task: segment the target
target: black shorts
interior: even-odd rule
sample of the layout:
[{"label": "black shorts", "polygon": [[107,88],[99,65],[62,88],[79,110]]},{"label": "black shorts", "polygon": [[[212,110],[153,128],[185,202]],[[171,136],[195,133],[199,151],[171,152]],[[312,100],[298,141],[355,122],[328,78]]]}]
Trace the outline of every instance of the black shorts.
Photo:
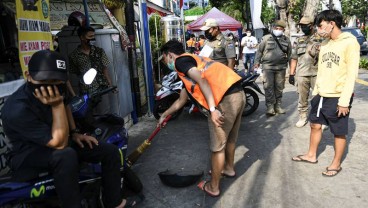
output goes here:
[{"label": "black shorts", "polygon": [[[317,117],[319,104],[320,102],[321,96],[319,95],[315,95],[311,101],[311,109],[309,117],[310,123],[316,123],[325,125],[329,125],[331,133],[335,135],[347,135],[348,133],[348,125],[349,113],[345,116],[338,117],[337,113],[337,106],[339,98],[337,97],[323,97],[322,106],[319,113],[319,117]],[[349,106],[349,110],[351,108],[351,104],[353,99],[351,98]]]}]

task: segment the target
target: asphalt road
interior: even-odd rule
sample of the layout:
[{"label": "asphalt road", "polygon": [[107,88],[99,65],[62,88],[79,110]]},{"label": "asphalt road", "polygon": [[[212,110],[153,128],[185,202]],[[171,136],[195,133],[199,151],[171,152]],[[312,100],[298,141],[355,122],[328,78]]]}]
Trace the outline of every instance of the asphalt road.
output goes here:
[{"label": "asphalt road", "polygon": [[[209,178],[206,173],[210,169],[208,141],[209,136],[206,118],[199,114],[189,114],[185,112],[177,119],[169,122],[154,139],[151,146],[145,151],[133,168],[141,179],[144,186],[143,194],[147,197],[138,207],[151,208],[188,208],[199,207],[228,208],[261,207],[267,208],[272,207],[289,208],[332,207],[336,208],[357,207],[368,207],[368,171],[367,167],[368,149],[368,124],[367,120],[368,104],[368,70],[361,70],[358,78],[364,82],[356,83],[354,100],[349,123],[348,144],[342,165],[343,169],[337,176],[330,178],[323,177],[321,174],[333,159],[333,136],[329,130],[324,131],[323,138],[318,151],[318,164],[312,164],[292,162],[291,157],[305,152],[308,148],[310,128],[308,124],[301,129],[294,126],[298,118],[297,107],[297,94],[294,86],[286,84],[283,107],[287,110],[286,114],[267,118],[264,113],[266,109],[263,96],[261,96],[260,106],[254,114],[243,118],[238,140],[235,157],[237,177],[233,179],[224,178],[221,182],[221,196],[217,198],[212,198],[206,195],[194,185],[183,188],[174,188],[163,185],[156,173],[167,169],[204,170],[204,179]],[[140,122],[129,129],[130,139],[129,152],[133,151],[154,130],[156,123],[154,117],[146,116]],[[257,80],[260,85],[262,80]]]}]

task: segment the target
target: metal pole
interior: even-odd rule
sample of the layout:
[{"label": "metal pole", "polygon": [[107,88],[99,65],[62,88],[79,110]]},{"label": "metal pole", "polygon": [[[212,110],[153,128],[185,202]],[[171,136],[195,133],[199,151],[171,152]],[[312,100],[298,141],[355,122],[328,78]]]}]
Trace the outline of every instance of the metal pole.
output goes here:
[{"label": "metal pole", "polygon": [[184,49],[185,52],[187,50],[186,45],[185,32],[184,17],[184,12],[183,7],[182,5],[180,12],[181,10],[181,16],[182,32],[182,37],[181,37]]},{"label": "metal pole", "polygon": [[90,26],[89,15],[88,11],[88,7],[87,0],[83,0],[84,10],[85,16],[86,26]]},{"label": "metal pole", "polygon": [[142,28],[142,43],[144,55],[144,63],[146,75],[147,92],[148,98],[148,104],[149,110],[152,114],[153,110],[154,104],[154,90],[153,75],[151,53],[150,43],[149,32],[147,16],[147,7],[146,0],[138,0],[138,2],[140,6],[140,20]]},{"label": "metal pole", "polygon": [[329,0],[329,10],[332,10],[333,8],[333,0]]},{"label": "metal pole", "polygon": [[142,116],[141,108],[141,104],[139,82],[138,69],[136,59],[135,37],[134,20],[134,0],[127,0],[126,3],[125,13],[126,23],[126,28],[130,43],[129,47],[128,48],[128,64],[130,71],[131,75],[132,89],[132,94],[134,106],[134,110],[131,114],[132,118],[134,124],[138,122],[138,117]]},{"label": "metal pole", "polygon": [[[160,55],[160,53],[158,49],[159,49],[158,35],[157,24],[157,15],[155,15],[155,27],[156,41],[157,57],[161,56]],[[160,62],[159,60],[157,64],[158,68],[158,81],[161,81],[161,71],[160,66]]]}]

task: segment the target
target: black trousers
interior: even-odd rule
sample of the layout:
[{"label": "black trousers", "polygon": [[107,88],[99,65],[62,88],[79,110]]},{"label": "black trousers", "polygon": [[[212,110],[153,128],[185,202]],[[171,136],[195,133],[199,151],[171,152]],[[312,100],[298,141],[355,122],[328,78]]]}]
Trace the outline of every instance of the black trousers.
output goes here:
[{"label": "black trousers", "polygon": [[[118,206],[122,201],[121,193],[120,158],[120,154],[118,148],[114,145],[102,142],[99,142],[99,146],[94,146],[91,150],[86,144],[84,148],[80,148],[77,144],[73,144],[69,147],[59,150],[46,147],[41,147],[36,151],[33,152],[23,163],[19,169],[14,171],[14,175],[18,176],[22,175],[22,179],[18,180],[24,180],[28,177],[32,177],[31,175],[37,172],[48,171],[53,174],[55,188],[61,203],[62,207],[69,208],[77,208],[81,207],[81,200],[78,182],[79,168],[80,162],[97,163],[101,162],[102,174],[102,186],[105,206],[109,208]],[[26,176],[24,174],[26,173],[31,173]]]}]

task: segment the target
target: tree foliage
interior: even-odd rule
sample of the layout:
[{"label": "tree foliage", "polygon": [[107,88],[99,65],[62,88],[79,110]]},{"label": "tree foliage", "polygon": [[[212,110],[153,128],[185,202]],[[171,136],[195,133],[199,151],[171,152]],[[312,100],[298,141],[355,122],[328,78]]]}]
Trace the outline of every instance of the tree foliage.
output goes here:
[{"label": "tree foliage", "polygon": [[187,16],[202,15],[209,11],[211,8],[208,6],[204,8],[200,7],[196,6],[198,7],[194,7],[188,10],[184,11],[184,14]]},{"label": "tree foliage", "polygon": [[243,0],[232,0],[234,1],[229,1],[225,3],[222,4],[224,5],[220,7],[220,10],[226,14],[243,23],[245,23],[246,19],[246,13],[244,8],[244,4],[241,3],[245,1]]},{"label": "tree foliage", "polygon": [[261,19],[264,24],[272,23],[275,20],[276,16],[275,9],[273,7],[269,7],[268,4],[268,0],[262,0],[262,8]]},{"label": "tree foliage", "polygon": [[306,0],[290,0],[289,3],[288,7],[289,11],[289,15],[290,13],[295,22],[299,22],[300,18],[301,19],[303,12],[305,1]]},{"label": "tree foliage", "polygon": [[358,19],[360,19],[362,23],[362,21],[367,21],[368,13],[368,0],[341,0],[342,9],[342,13],[343,13],[345,19],[350,19],[348,18],[355,15]]}]

